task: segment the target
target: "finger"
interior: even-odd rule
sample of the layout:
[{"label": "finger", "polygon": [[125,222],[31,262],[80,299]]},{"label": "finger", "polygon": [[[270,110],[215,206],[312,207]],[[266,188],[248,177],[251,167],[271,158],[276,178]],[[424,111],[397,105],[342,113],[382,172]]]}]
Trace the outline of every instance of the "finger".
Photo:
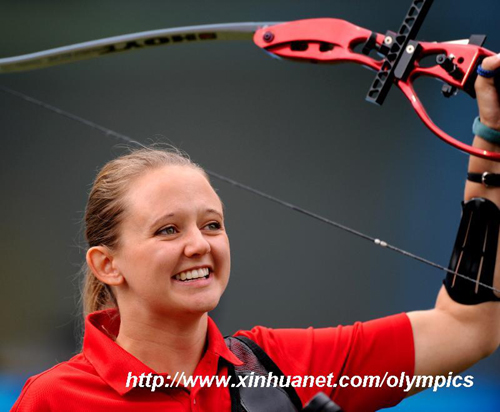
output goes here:
[{"label": "finger", "polygon": [[483,69],[488,70],[495,70],[500,67],[500,53],[486,58],[482,61],[481,65]]},{"label": "finger", "polygon": [[[493,90],[498,86],[495,86],[495,77],[488,78],[481,76],[477,76],[475,84],[476,93],[482,90],[489,90],[489,89]],[[493,71],[500,69],[500,52],[499,54],[493,55],[486,58],[481,62],[481,67],[486,70]]]}]

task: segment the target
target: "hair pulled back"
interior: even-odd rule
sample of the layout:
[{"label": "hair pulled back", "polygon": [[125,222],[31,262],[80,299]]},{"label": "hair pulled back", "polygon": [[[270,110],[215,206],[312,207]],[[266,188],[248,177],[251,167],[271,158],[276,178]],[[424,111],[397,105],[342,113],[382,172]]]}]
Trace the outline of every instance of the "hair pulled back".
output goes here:
[{"label": "hair pulled back", "polygon": [[[124,197],[132,182],[134,180],[148,171],[167,166],[185,166],[197,169],[208,177],[201,167],[194,163],[183,153],[177,149],[160,149],[152,147],[134,150],[105,164],[96,177],[90,192],[85,213],[85,237],[89,248],[96,246],[105,246],[111,249],[116,249],[119,245],[119,228],[124,216]],[[82,292],[83,316],[91,312],[108,308],[117,307],[117,302],[110,287],[96,278],[90,268],[85,264],[83,269],[84,275]]]}]

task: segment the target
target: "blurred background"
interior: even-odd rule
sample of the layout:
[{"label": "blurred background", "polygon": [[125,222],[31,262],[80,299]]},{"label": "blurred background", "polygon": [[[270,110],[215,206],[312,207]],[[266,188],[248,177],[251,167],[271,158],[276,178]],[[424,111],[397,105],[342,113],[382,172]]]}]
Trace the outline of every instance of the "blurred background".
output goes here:
[{"label": "blurred background", "polygon": [[[23,73],[1,75],[0,84],[25,93],[144,142],[168,142],[188,152],[193,159],[205,167],[439,263],[447,265],[460,218],[460,207],[468,157],[435,138],[424,126],[402,94],[394,87],[381,108],[364,101],[375,74],[358,65],[323,65],[299,64],[272,59],[250,42],[218,42],[149,49]],[[124,151],[120,141],[0,92],[0,185],[2,192],[0,206],[0,411],[11,407],[27,378],[77,354],[80,336],[79,272],[85,253],[81,222],[90,185],[99,167]],[[442,281],[443,273],[213,179],[213,183],[225,203],[232,250],[232,279],[219,307],[211,314],[225,335],[260,324],[270,327],[324,327],[363,321],[404,311],[431,308]],[[7,57],[105,37],[155,29],[224,22],[281,21],[333,16],[381,33],[398,29],[411,1],[392,0],[370,1],[192,1],[6,1],[1,3],[0,57]],[[472,34],[488,34],[487,48],[500,52],[499,7],[498,0],[469,1],[436,0],[417,37],[422,40],[443,41],[467,38]],[[453,410],[498,411],[500,352],[468,371],[476,378],[473,388],[432,391],[402,402],[395,410],[442,410],[444,405]],[[477,111],[475,101],[462,93],[449,100],[440,95],[441,84],[428,78],[417,81],[417,91],[434,121],[444,130],[463,141],[471,142],[471,125]]]}]

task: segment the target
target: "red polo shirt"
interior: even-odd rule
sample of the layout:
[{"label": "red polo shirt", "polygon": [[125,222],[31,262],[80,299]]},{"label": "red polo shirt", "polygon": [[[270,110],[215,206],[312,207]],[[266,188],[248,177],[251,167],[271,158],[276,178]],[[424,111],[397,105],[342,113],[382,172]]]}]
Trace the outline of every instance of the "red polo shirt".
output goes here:
[{"label": "red polo shirt", "polygon": [[[159,375],[115,343],[112,337],[119,333],[119,317],[114,309],[92,313],[86,320],[83,351],[71,359],[29,379],[25,385],[19,398],[13,407],[12,411],[149,411],[231,411],[231,402],[228,388],[212,386],[203,388],[198,383],[190,390],[180,386],[176,388],[158,388],[153,392],[147,387],[125,387],[130,372],[138,377],[142,374]],[[236,334],[249,337],[262,347],[285,375],[301,375],[326,376],[333,373],[336,378],[342,375],[393,375],[400,376],[402,372],[412,376],[414,367],[414,352],[412,329],[408,318],[404,313],[390,317],[344,327],[313,329],[271,329],[257,326],[250,331],[241,331]],[[346,411],[367,411],[395,405],[405,396],[402,388],[325,388],[295,388],[304,404],[320,390],[330,395]],[[223,338],[214,322],[208,317],[208,347],[192,376],[227,376],[227,369],[222,359],[235,365],[243,364],[226,346]]]}]

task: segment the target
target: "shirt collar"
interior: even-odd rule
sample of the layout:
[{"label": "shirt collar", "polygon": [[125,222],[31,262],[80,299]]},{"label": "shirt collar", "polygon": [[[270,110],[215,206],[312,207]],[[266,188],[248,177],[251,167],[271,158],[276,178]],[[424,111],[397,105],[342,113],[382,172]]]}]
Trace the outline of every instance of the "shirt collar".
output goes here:
[{"label": "shirt collar", "polygon": [[[121,395],[128,393],[133,387],[126,387],[127,378],[130,371],[133,376],[139,376],[143,373],[156,375],[157,373],[118,345],[114,340],[118,334],[120,323],[119,312],[115,309],[108,309],[88,314],[85,323],[85,332],[83,346],[83,354],[93,366],[100,377],[110,386]],[[210,358],[221,357],[236,366],[244,364],[227,348],[223,337],[213,320],[208,316],[207,334],[208,340],[207,349],[202,358],[200,364]]]},{"label": "shirt collar", "polygon": [[212,351],[231,363],[235,366],[240,366],[244,364],[227,346],[221,333],[213,320],[208,316],[208,345],[207,352]]}]

